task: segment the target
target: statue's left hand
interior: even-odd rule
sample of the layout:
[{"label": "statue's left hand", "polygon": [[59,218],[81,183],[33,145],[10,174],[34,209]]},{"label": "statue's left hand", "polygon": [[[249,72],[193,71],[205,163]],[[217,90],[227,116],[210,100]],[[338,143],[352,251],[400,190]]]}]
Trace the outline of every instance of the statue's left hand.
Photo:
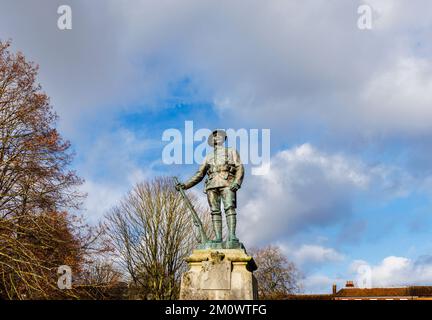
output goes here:
[{"label": "statue's left hand", "polygon": [[231,190],[231,191],[235,192],[240,189],[240,185],[237,183],[233,183],[230,188]]}]

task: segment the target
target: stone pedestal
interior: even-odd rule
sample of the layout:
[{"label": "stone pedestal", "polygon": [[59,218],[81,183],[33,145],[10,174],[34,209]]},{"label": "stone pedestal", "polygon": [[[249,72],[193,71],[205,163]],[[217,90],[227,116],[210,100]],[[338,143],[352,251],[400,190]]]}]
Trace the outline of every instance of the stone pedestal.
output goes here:
[{"label": "stone pedestal", "polygon": [[189,265],[190,270],[184,273],[181,280],[180,299],[183,300],[247,300],[258,299],[257,292],[257,282],[252,272],[258,268],[250,255],[249,257],[244,249],[197,249],[186,260]]}]

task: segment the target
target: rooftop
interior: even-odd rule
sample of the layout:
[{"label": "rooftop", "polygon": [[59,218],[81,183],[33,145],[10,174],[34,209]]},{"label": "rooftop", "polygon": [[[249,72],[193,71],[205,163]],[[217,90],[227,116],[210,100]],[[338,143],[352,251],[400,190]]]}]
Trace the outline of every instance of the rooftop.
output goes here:
[{"label": "rooftop", "polygon": [[355,287],[353,281],[347,281],[347,285],[343,288],[339,290],[333,285],[333,294],[304,294],[290,295],[284,298],[290,300],[330,300],[353,299],[380,299],[378,298],[387,299],[432,299],[432,286],[417,286],[395,287],[367,288],[361,288]]}]

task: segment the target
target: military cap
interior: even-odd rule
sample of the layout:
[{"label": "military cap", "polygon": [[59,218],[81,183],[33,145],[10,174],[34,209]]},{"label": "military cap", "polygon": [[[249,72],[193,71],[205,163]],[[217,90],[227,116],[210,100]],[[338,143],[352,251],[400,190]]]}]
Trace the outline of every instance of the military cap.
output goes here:
[{"label": "military cap", "polygon": [[224,142],[227,138],[227,136],[225,131],[223,130],[218,130],[220,129],[212,131],[212,134],[209,135],[208,140],[208,144],[213,147],[214,147],[214,136],[220,136],[224,138]]}]

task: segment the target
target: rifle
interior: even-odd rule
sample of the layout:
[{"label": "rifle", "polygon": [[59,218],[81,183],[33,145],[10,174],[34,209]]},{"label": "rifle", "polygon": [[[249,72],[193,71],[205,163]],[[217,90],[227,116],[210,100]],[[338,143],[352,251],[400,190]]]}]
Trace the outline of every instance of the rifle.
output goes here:
[{"label": "rifle", "polygon": [[[179,191],[187,206],[191,212],[194,225],[198,228],[200,235],[201,239],[200,243],[204,243],[208,242],[208,238],[203,227],[202,222],[199,217],[192,204],[186,194],[183,188],[180,187],[178,190]],[[179,181],[176,176],[175,178],[174,176],[174,181],[178,186]]]}]

